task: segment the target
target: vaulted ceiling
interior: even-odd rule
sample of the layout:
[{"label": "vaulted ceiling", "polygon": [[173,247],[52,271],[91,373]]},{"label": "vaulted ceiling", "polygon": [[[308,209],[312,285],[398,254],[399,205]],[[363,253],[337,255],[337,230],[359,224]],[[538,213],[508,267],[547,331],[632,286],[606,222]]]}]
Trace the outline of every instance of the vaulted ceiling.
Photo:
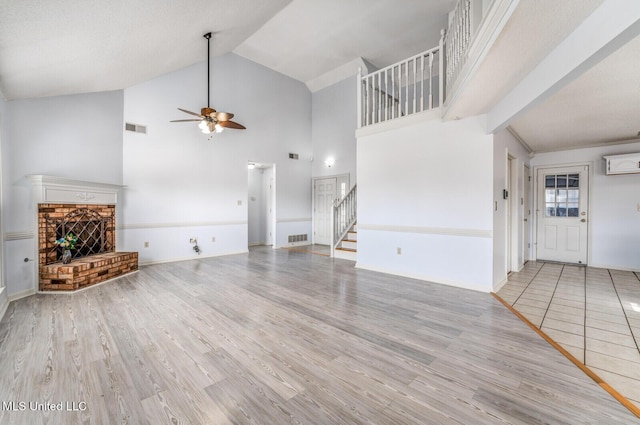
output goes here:
[{"label": "vaulted ceiling", "polygon": [[[200,0],[164,2],[161,6],[154,0],[71,1],[67,0],[23,0],[0,2],[0,95],[7,100],[122,89],[205,60],[206,55],[202,34],[213,31],[212,52],[214,56],[232,52],[308,84],[311,89],[319,87],[314,83],[332,71],[361,58],[377,67],[383,67],[436,45],[447,20],[447,13],[455,7],[456,0]],[[509,128],[536,152],[548,151],[636,140],[640,127],[636,112],[640,101],[640,41],[637,37],[563,84],[543,99],[508,121]],[[608,0],[493,0],[513,5],[513,13],[460,96],[447,112],[446,119],[488,113],[571,32]],[[619,0],[631,11],[636,0]],[[640,23],[630,29],[637,31]]]},{"label": "vaulted ceiling", "polygon": [[204,60],[206,56],[202,35],[213,31],[212,56],[233,52],[306,83],[360,56],[376,66],[385,66],[436,45],[447,14],[455,6],[455,0],[352,0],[200,0],[159,2],[152,0],[84,0],[80,2],[65,0],[23,0],[0,2],[0,93],[7,99],[32,98],[55,95],[121,89]]}]

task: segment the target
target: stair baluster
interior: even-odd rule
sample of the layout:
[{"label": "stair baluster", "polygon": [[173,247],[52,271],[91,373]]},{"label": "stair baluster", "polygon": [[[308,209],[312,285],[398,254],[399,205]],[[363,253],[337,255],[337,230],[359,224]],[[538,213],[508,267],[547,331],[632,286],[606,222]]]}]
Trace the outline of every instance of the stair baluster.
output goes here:
[{"label": "stair baluster", "polygon": [[333,257],[336,248],[344,238],[355,223],[357,218],[357,185],[353,185],[355,186],[340,200],[336,202],[333,207],[332,222],[333,231],[332,232],[331,255]]}]

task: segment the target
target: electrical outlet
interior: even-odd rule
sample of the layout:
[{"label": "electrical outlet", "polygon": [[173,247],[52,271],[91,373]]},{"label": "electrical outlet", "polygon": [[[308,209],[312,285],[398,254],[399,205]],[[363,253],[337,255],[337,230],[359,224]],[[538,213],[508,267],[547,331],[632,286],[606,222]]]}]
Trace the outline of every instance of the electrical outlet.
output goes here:
[{"label": "electrical outlet", "polygon": [[397,255],[401,255],[402,253],[402,249],[401,247],[397,247]]},{"label": "electrical outlet", "polygon": [[144,243],[144,248],[149,248],[149,243],[150,242],[146,241]]},{"label": "electrical outlet", "polygon": [[215,242],[216,240],[215,236],[214,235],[211,239],[212,242]]},{"label": "electrical outlet", "polygon": [[640,212],[640,203],[638,203],[637,206],[637,211]]},{"label": "electrical outlet", "polygon": [[238,200],[237,203],[238,206],[241,206],[242,204],[242,200]]}]

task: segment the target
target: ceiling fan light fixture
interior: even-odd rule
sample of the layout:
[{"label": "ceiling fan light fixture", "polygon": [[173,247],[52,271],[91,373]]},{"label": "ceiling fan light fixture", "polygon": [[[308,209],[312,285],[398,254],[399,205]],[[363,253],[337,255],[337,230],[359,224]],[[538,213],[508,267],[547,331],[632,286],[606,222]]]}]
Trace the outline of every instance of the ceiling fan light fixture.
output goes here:
[{"label": "ceiling fan light fixture", "polygon": [[175,120],[169,122],[183,122],[188,121],[199,122],[198,125],[203,134],[220,133],[227,127],[235,129],[246,129],[244,126],[231,120],[235,114],[227,112],[219,112],[210,107],[210,40],[213,35],[209,32],[203,36],[207,41],[207,106],[202,108],[199,114],[185,109],[177,108],[181,111],[199,118]]}]

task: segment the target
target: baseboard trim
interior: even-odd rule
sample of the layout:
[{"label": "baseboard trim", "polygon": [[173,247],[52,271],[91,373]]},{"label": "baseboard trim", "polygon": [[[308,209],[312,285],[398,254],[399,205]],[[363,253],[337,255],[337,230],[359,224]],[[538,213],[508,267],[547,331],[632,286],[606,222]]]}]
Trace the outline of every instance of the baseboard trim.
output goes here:
[{"label": "baseboard trim", "polygon": [[427,282],[451,286],[460,288],[489,294],[491,291],[488,287],[486,290],[480,289],[467,283],[437,278],[430,276],[412,273],[407,273],[399,271],[380,268],[375,266],[363,265],[357,261],[355,267],[355,268],[393,275],[403,277],[419,280]]},{"label": "baseboard trim", "polygon": [[493,292],[497,292],[496,293],[500,291],[508,281],[508,276],[505,277],[505,278],[496,284],[494,286]]},{"label": "baseboard trim", "polygon": [[27,289],[7,296],[8,301],[11,302],[15,301],[19,299],[27,297],[36,293],[38,292],[34,289]]},{"label": "baseboard trim", "polygon": [[9,302],[6,296],[6,294],[3,295],[4,292],[6,292],[6,287],[2,287],[1,289],[0,287],[0,299],[2,300],[2,304],[0,304],[0,320],[2,320],[8,308]]},{"label": "baseboard trim", "polygon": [[609,269],[625,271],[640,273],[640,269],[636,268],[631,268],[619,266],[609,265],[589,264],[586,266],[592,268]]},{"label": "baseboard trim", "polygon": [[234,251],[217,254],[211,255],[202,255],[195,257],[188,257],[168,259],[163,260],[151,261],[140,261],[139,266],[153,265],[158,264],[163,264],[168,263],[185,261],[201,259],[207,258],[211,258],[229,255],[232,255],[248,253],[248,250],[242,250],[238,251]]}]

